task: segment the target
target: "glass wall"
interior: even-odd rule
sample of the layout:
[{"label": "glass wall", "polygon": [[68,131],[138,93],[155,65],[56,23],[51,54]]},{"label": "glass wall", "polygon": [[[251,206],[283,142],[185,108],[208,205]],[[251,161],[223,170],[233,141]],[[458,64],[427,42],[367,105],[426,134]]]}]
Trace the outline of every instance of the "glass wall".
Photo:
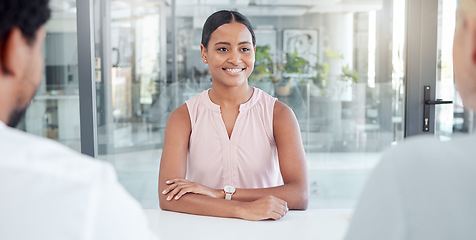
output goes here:
[{"label": "glass wall", "polygon": [[242,1],[223,0],[219,1],[163,1],[95,0],[94,6],[97,119],[99,158],[114,164],[121,182],[146,208],[157,207],[157,176],[165,125],[170,112],[193,96],[211,87],[211,80],[206,65],[201,62],[200,41],[203,23],[210,14],[221,9],[239,10],[249,18],[256,32],[257,46],[255,70],[248,83],[262,89],[290,106],[296,115],[300,125],[308,162],[311,185],[311,208],[352,208],[368,175],[377,162],[382,150],[403,139],[404,87],[404,40],[405,8],[404,1],[383,0],[361,1],[258,0]]},{"label": "glass wall", "polygon": [[171,107],[169,101],[173,100],[173,95],[168,95],[166,72],[166,43],[171,40],[166,38],[166,21],[167,7],[170,16],[170,7],[166,6],[165,2],[157,1],[99,1],[94,1],[95,75],[97,113],[98,151],[98,158],[113,163],[117,171],[119,179],[129,192],[141,202],[144,207],[157,207],[157,173],[166,121]]},{"label": "glass wall", "polygon": [[78,83],[78,64],[77,43],[76,20],[76,1],[71,1],[51,0],[50,5],[52,12],[51,19],[47,22],[46,27],[47,35],[45,41],[43,53],[45,60],[45,67],[42,81],[37,92],[28,109],[24,118],[18,127],[21,129],[34,134],[56,140],[66,145],[75,150],[81,151],[80,134],[79,98]]}]

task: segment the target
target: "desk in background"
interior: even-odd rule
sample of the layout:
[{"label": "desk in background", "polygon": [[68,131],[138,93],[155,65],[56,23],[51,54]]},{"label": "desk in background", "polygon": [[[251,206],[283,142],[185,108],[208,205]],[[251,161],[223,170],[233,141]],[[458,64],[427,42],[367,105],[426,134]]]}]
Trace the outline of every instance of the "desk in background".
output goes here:
[{"label": "desk in background", "polygon": [[251,240],[255,239],[288,240],[304,240],[308,239],[319,240],[339,240],[343,238],[347,229],[352,211],[349,209],[312,209],[305,211],[289,211],[285,217],[277,221],[247,221],[239,219],[210,217],[194,215],[165,211],[158,209],[146,209],[145,213],[154,232],[159,236],[161,240],[172,240],[179,239],[190,240],[195,239],[218,240]]}]

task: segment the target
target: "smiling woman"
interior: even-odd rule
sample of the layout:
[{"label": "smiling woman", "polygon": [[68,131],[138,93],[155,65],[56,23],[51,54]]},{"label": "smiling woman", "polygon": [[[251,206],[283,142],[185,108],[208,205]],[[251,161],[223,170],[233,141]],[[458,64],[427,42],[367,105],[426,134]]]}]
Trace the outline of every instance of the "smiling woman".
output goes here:
[{"label": "smiling woman", "polygon": [[290,108],[261,90],[248,85],[248,79],[253,71],[256,41],[250,22],[240,13],[233,11],[220,11],[211,15],[204,24],[202,36],[201,51],[202,61],[209,66],[213,87],[192,98],[172,112],[167,123],[159,176],[159,199],[161,209],[203,215],[240,218],[249,220],[280,219],[287,213],[288,209],[306,209],[308,204],[309,188],[304,150],[302,145],[299,127],[295,116]]}]

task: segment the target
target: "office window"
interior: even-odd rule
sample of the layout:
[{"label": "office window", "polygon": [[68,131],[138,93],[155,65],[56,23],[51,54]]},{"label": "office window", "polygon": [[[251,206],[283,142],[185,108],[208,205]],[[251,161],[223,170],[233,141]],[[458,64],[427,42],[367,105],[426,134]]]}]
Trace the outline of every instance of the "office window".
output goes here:
[{"label": "office window", "polygon": [[52,13],[51,19],[47,22],[46,27],[47,35],[45,41],[43,54],[45,59],[45,67],[42,81],[35,96],[30,105],[23,120],[18,127],[30,133],[55,140],[77,151],[81,151],[80,132],[79,99],[78,82],[78,66],[77,43],[76,20],[76,1],[71,1],[50,0],[50,6]]}]

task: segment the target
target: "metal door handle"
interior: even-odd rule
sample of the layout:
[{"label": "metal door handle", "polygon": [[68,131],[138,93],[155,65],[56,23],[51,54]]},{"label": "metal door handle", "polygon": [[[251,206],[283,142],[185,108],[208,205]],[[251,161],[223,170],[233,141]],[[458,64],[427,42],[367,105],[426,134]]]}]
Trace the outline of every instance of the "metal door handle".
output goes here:
[{"label": "metal door handle", "polygon": [[112,51],[116,51],[117,53],[117,57],[116,61],[113,65],[113,67],[119,67],[120,59],[120,52],[118,48],[112,48]]},{"label": "metal door handle", "polygon": [[426,100],[425,103],[427,105],[445,104],[451,104],[454,102],[452,101],[445,101],[441,99],[437,99],[433,101],[429,100]]},{"label": "metal door handle", "polygon": [[430,128],[430,107],[431,105],[444,104],[451,104],[454,102],[452,101],[445,101],[441,99],[431,100],[430,97],[431,92],[430,91],[430,86],[424,86],[424,111],[423,126],[423,130],[424,132],[428,132]]}]

